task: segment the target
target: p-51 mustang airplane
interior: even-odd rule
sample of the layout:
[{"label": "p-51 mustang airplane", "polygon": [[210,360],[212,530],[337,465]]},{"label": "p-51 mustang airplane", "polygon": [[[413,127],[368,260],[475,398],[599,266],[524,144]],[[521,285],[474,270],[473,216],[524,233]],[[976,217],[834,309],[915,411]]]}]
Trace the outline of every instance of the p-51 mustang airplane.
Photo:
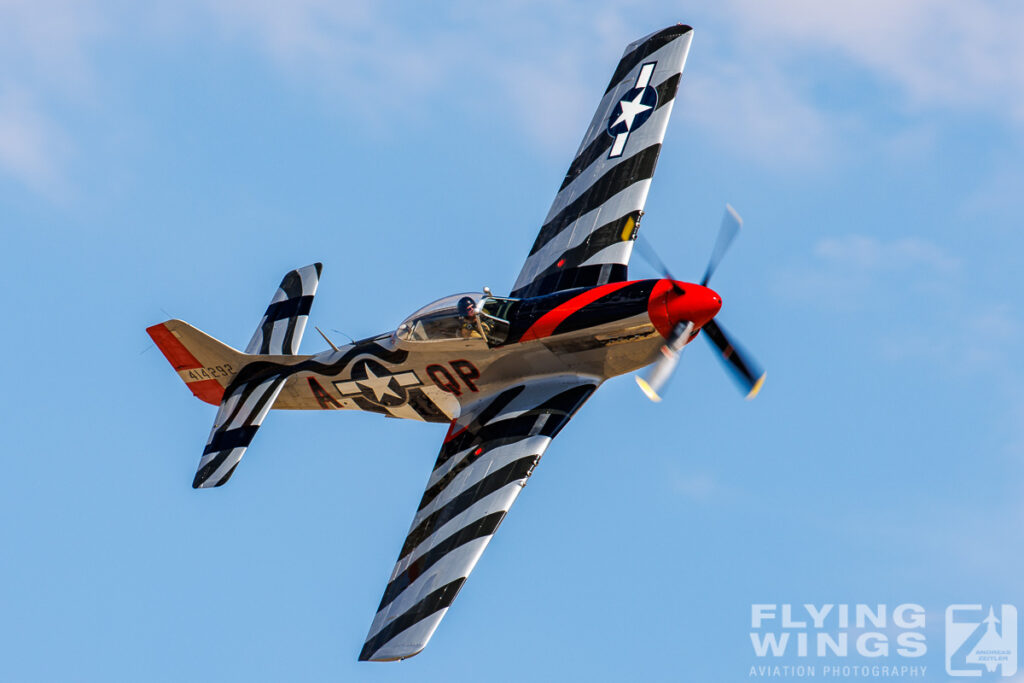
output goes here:
[{"label": "p-51 mustang airplane", "polygon": [[394,417],[450,424],[359,659],[385,661],[412,657],[424,648],[552,439],[604,380],[653,364],[650,374],[637,382],[656,401],[684,346],[703,331],[751,398],[758,391],[764,375],[731,341],[714,319],[722,304],[718,294],[705,286],[740,226],[739,217],[728,207],[718,240],[700,285],[665,278],[628,281],[627,266],[692,36],[692,28],[680,24],[661,30],[627,46],[509,297],[497,297],[489,292],[451,295],[412,313],[396,330],[340,347],[312,355],[297,355],[321,271],[319,262],[287,273],[243,354],[177,319],[152,326],[147,331],[196,397],[219,408],[192,486],[217,487],[227,483],[270,409],[363,410]]}]

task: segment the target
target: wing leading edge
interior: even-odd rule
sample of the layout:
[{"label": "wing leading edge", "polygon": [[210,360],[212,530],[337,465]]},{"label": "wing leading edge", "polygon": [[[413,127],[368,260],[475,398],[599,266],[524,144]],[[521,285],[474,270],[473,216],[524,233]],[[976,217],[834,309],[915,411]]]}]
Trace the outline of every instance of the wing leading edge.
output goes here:
[{"label": "wing leading edge", "polygon": [[445,439],[362,650],[359,660],[388,661],[410,657],[423,650],[550,442],[599,385],[598,379],[566,375],[541,378],[501,390],[480,400],[454,421]]},{"label": "wing leading edge", "polygon": [[627,266],[667,126],[692,37],[692,28],[679,24],[651,34],[627,46],[510,295],[514,297],[528,297],[576,287],[594,286],[627,279]]}]

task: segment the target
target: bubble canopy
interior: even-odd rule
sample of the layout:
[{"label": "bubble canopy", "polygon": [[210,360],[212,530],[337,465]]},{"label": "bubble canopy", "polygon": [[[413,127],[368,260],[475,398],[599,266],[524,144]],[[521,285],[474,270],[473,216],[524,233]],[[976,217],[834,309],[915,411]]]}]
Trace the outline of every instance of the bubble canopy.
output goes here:
[{"label": "bubble canopy", "polygon": [[451,295],[437,300],[419,309],[406,318],[397,328],[395,334],[398,340],[405,342],[463,341],[477,339],[492,345],[500,344],[508,332],[508,323],[504,315],[513,300],[487,296],[479,292],[469,292]]}]

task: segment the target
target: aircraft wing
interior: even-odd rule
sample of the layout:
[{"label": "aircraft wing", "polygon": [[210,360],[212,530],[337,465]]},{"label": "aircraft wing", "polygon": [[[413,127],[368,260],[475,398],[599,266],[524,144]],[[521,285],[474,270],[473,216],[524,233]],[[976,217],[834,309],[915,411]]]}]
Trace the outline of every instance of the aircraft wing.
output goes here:
[{"label": "aircraft wing", "polygon": [[629,44],[616,69],[511,293],[512,297],[529,297],[577,287],[594,286],[627,279],[627,266],[681,76],[692,37],[691,27],[677,24]]},{"label": "aircraft wing", "polygon": [[541,378],[493,392],[465,410],[453,423],[445,439],[362,650],[359,660],[390,661],[410,657],[423,650],[550,442],[598,386],[599,380],[575,375],[565,375]]}]

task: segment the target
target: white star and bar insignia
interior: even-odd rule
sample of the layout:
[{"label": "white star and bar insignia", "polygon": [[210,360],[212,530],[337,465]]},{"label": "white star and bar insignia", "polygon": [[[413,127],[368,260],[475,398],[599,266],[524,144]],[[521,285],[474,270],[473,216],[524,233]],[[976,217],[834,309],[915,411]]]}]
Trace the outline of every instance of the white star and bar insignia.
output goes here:
[{"label": "white star and bar insignia", "polygon": [[626,92],[613,111],[608,123],[608,132],[614,139],[608,158],[618,157],[622,155],[630,133],[641,126],[650,117],[657,105],[657,91],[649,85],[657,62],[649,62],[642,65],[633,88]]},{"label": "white star and bar insignia", "polygon": [[[391,374],[383,365],[369,361],[364,361],[353,368],[353,379],[333,382],[336,388],[343,397],[361,395],[374,403],[382,405],[395,405],[403,403],[407,400],[406,388],[423,384],[413,370]],[[364,378],[358,378],[358,374],[365,374]]]}]

